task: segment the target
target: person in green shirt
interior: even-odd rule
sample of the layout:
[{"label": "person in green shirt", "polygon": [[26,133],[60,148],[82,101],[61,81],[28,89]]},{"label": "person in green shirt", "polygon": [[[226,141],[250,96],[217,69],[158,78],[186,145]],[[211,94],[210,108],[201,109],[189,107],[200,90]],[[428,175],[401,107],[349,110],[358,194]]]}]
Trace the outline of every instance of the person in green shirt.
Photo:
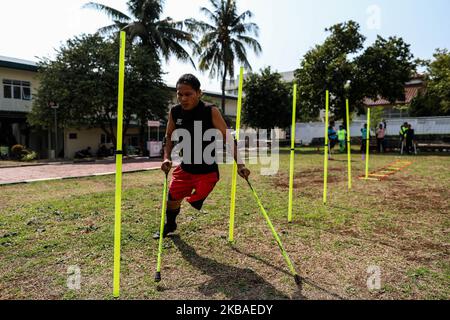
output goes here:
[{"label": "person in green shirt", "polygon": [[340,151],[342,153],[344,153],[346,148],[346,140],[347,132],[342,125],[339,127],[338,136]]},{"label": "person in green shirt", "polygon": [[409,127],[409,125],[406,121],[400,128],[400,133],[399,131],[400,139],[400,146],[401,154],[403,154],[404,149],[406,146],[406,138]]}]

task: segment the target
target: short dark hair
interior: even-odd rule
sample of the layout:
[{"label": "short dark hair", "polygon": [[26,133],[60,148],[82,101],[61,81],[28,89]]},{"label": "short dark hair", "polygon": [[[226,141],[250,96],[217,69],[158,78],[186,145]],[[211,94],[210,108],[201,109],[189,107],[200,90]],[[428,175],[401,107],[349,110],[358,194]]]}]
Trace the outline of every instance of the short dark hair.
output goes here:
[{"label": "short dark hair", "polygon": [[181,76],[176,85],[178,88],[178,85],[183,84],[191,86],[194,90],[199,91],[201,87],[201,84],[197,77],[191,74],[186,74],[182,76]]}]

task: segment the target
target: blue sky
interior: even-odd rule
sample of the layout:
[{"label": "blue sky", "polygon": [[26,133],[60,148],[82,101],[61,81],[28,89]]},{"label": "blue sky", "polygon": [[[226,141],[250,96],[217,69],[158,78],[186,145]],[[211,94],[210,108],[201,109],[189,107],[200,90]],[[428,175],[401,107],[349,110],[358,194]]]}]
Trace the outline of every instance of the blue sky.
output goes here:
[{"label": "blue sky", "polygon": [[[249,58],[255,72],[267,65],[278,71],[288,71],[296,69],[302,56],[314,45],[323,41],[326,36],[324,29],[334,24],[352,19],[360,23],[362,32],[367,38],[366,45],[372,44],[378,34],[387,37],[393,35],[402,37],[410,44],[414,56],[422,58],[431,58],[435,48],[450,48],[450,20],[447,15],[450,10],[450,1],[446,0],[314,0],[238,0],[239,10],[251,10],[255,15],[253,19],[260,27],[261,31],[259,40],[263,48],[263,54],[258,57],[250,54]],[[70,37],[82,33],[90,33],[108,23],[108,19],[92,10],[80,9],[86,0],[15,0],[0,2],[0,55],[32,60],[36,60],[35,56],[53,56],[55,48]],[[166,0],[164,16],[170,16],[177,20],[192,17],[200,19],[204,18],[199,11],[200,6],[208,6],[208,0]],[[189,72],[197,74],[203,82],[204,89],[218,91],[220,87],[216,80],[209,80],[207,74],[202,75],[188,65],[172,60],[163,67],[167,73],[164,77],[168,84],[173,84],[182,73]],[[122,10],[126,9],[125,0],[105,0],[100,2]]]}]

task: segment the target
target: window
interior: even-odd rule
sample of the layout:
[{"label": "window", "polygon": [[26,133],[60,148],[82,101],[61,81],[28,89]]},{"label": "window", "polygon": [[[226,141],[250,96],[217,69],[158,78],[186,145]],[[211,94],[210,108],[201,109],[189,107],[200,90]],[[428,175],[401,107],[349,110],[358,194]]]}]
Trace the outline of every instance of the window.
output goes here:
[{"label": "window", "polygon": [[30,101],[31,99],[31,83],[27,81],[9,80],[3,80],[4,96],[5,99],[13,99]]},{"label": "window", "polygon": [[76,140],[77,138],[77,134],[75,133],[69,133],[69,140]]},{"label": "window", "polygon": [[13,86],[13,98],[16,99],[21,99],[21,87],[19,86]]},{"label": "window", "polygon": [[31,99],[31,83],[29,82],[22,81],[22,100],[30,101]]}]

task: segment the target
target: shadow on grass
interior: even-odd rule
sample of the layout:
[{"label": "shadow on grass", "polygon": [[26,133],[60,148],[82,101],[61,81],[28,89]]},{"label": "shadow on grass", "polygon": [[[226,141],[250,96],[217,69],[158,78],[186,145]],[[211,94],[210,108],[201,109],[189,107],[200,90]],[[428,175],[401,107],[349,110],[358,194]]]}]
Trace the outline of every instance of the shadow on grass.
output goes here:
[{"label": "shadow on grass", "polygon": [[[185,260],[194,267],[213,278],[199,286],[199,291],[209,298],[218,293],[223,293],[229,300],[290,300],[291,298],[282,292],[278,290],[264,279],[252,270],[239,268],[217,262],[211,259],[199,256],[196,251],[178,236],[172,236],[173,242],[180,252]],[[293,299],[306,299],[300,291],[294,295]]]},{"label": "shadow on grass", "polygon": [[[343,300],[346,299],[342,297],[335,293],[329,291],[321,287],[316,283],[314,281],[307,278],[302,277],[301,279],[303,284],[307,284],[313,288],[334,298],[335,299],[339,300]],[[269,267],[274,269],[285,274],[290,275],[290,273],[286,270],[274,265],[267,261],[256,256],[252,254],[245,253],[234,247],[233,246],[233,250],[239,254],[244,255],[248,257],[258,261],[264,264]]]}]

